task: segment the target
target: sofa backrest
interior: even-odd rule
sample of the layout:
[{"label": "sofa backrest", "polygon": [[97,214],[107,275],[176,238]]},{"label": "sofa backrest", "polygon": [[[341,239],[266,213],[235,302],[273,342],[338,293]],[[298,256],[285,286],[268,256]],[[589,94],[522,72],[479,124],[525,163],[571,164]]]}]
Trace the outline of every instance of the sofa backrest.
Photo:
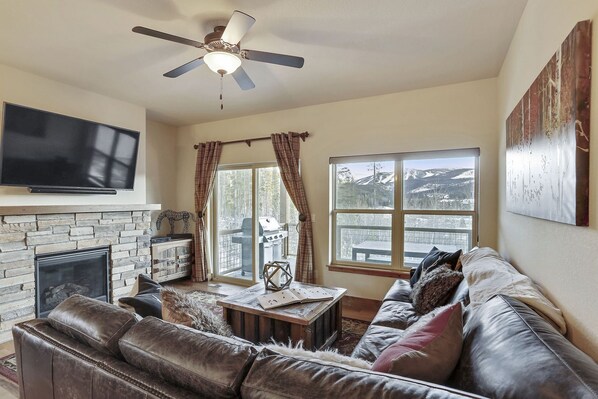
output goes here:
[{"label": "sofa backrest", "polygon": [[48,320],[52,327],[68,336],[88,345],[99,351],[119,357],[121,356],[118,343],[120,338],[137,322],[134,314],[111,304],[79,295],[73,295],[62,302],[49,313]]},{"label": "sofa backrest", "polygon": [[526,305],[510,297],[497,295],[471,312],[464,327],[464,336],[462,356],[450,380],[450,385],[460,389],[499,399],[506,398],[598,398],[598,364],[572,344],[551,325]]},{"label": "sofa backrest", "polygon": [[126,361],[134,366],[168,382],[195,392],[201,397],[212,398],[238,398],[241,384],[248,372],[257,354],[256,348],[252,345],[235,339],[198,331],[187,327],[166,322],[153,317],[146,317],[130,329],[120,340],[120,349]]},{"label": "sofa backrest", "polygon": [[464,307],[469,304],[469,287],[466,279],[464,278],[460,283],[454,290],[451,296],[447,302],[447,304],[454,304],[458,302],[462,302]]},{"label": "sofa backrest", "polygon": [[241,388],[242,397],[248,399],[279,398],[313,399],[336,398],[383,399],[408,398],[425,398],[429,399],[454,398],[479,398],[479,396],[434,384],[388,374],[378,373],[365,369],[360,369],[344,365],[316,360],[309,360],[301,359],[264,349],[260,353],[254,362]]}]

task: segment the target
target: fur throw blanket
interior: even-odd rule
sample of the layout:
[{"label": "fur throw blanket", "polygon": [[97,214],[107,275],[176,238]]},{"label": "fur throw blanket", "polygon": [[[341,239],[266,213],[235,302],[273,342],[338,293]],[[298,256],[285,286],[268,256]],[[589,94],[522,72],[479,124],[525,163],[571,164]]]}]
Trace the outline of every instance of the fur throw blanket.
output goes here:
[{"label": "fur throw blanket", "polygon": [[222,318],[217,316],[200,301],[175,288],[165,287],[161,289],[162,307],[162,318],[166,321],[187,326],[202,331],[229,337],[233,336],[231,328]]}]

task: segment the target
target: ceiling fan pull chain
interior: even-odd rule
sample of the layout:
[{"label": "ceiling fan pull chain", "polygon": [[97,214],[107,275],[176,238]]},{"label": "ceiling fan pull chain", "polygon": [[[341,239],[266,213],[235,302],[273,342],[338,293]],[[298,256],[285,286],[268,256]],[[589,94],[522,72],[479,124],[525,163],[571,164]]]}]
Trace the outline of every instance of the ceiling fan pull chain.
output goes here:
[{"label": "ceiling fan pull chain", "polygon": [[223,110],[223,74],[220,74],[220,109]]}]

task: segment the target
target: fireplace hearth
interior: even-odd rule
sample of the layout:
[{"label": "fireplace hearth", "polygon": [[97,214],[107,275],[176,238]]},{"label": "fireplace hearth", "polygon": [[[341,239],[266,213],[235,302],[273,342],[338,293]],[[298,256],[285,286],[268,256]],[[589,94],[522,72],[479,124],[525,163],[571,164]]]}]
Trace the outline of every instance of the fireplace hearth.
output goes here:
[{"label": "fireplace hearth", "polygon": [[96,249],[57,253],[37,256],[35,261],[36,285],[36,317],[45,317],[60,303],[72,295],[78,294],[104,301],[109,303],[109,257],[110,251],[109,247],[96,248]]}]

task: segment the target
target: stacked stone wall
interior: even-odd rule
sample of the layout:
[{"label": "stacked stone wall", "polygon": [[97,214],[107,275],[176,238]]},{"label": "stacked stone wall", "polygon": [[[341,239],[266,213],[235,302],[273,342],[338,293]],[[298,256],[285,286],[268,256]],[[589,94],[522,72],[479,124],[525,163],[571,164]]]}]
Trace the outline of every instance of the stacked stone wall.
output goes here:
[{"label": "stacked stone wall", "polygon": [[151,274],[150,228],[151,222],[150,211],[121,211],[117,212],[86,212],[32,215],[0,216],[0,343],[12,339],[11,328],[15,324],[35,317],[35,255],[78,250],[110,246],[109,290],[113,303],[130,292],[136,276],[141,273]]}]

